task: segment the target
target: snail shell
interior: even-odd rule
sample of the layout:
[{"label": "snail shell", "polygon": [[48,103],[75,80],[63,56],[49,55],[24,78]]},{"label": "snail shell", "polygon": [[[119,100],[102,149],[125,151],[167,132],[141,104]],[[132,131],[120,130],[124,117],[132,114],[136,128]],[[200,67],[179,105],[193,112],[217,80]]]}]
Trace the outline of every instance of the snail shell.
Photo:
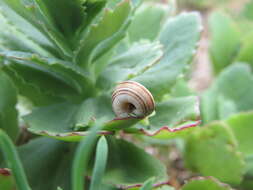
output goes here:
[{"label": "snail shell", "polygon": [[137,117],[144,117],[150,114],[154,111],[155,104],[154,99],[151,93],[142,85],[136,82],[132,81],[127,81],[119,83],[116,87],[115,90],[112,95],[112,104],[113,110],[116,115],[118,118]]}]

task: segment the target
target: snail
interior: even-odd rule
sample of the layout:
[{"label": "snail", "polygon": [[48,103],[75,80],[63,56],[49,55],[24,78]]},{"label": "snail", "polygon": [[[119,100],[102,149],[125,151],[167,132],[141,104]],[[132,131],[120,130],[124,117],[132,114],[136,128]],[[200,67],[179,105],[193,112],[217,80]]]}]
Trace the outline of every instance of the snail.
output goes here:
[{"label": "snail", "polygon": [[119,83],[116,87],[112,95],[112,104],[113,110],[117,118],[137,117],[140,118],[145,117],[152,113],[154,111],[155,105],[154,99],[152,95],[149,90],[144,87],[144,86],[137,82],[131,81],[126,81]]}]

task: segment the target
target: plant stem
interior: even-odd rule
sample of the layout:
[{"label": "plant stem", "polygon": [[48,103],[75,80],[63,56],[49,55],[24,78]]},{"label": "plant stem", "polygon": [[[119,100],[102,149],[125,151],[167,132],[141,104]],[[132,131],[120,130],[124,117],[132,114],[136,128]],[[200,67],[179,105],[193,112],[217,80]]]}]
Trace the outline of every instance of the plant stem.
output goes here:
[{"label": "plant stem", "polygon": [[89,190],[101,190],[102,188],[102,180],[106,166],[107,162],[108,152],[108,145],[105,137],[103,135],[99,140],[97,144],[96,155],[95,164],[93,170],[91,181],[90,188]]},{"label": "plant stem", "polygon": [[89,135],[81,141],[76,151],[76,152],[73,163],[72,172],[72,190],[83,190],[85,185],[85,180],[84,182],[85,176],[85,174],[87,170],[88,164],[92,150],[93,147],[96,141],[96,139],[97,133],[101,125],[101,122],[99,122],[92,126],[92,128]]},{"label": "plant stem", "polygon": [[2,150],[4,154],[6,161],[12,172],[16,182],[18,190],[28,190],[32,189],[30,188],[22,165],[15,147],[8,136],[4,131],[0,129],[0,147]]}]

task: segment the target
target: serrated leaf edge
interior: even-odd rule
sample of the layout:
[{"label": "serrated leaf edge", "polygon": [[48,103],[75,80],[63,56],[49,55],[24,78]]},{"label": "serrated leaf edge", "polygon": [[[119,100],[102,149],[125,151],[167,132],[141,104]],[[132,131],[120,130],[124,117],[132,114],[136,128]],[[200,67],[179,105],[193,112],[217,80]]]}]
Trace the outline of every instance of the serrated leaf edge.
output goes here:
[{"label": "serrated leaf edge", "polygon": [[143,134],[147,136],[155,136],[164,131],[168,132],[169,133],[173,133],[185,130],[199,126],[201,124],[201,120],[196,120],[198,121],[194,121],[194,123],[187,124],[179,127],[173,128],[172,128],[168,126],[164,126],[159,129],[155,131],[152,131],[152,132],[148,130],[142,129],[144,128],[140,129],[139,128],[139,133]]},{"label": "serrated leaf edge", "polygon": [[209,180],[213,181],[221,187],[228,188],[227,190],[234,190],[230,185],[220,182],[219,180],[212,176],[204,176],[206,177],[200,176],[196,176],[198,177],[193,177],[184,184],[187,185],[187,183],[192,182],[190,181],[203,180]]}]

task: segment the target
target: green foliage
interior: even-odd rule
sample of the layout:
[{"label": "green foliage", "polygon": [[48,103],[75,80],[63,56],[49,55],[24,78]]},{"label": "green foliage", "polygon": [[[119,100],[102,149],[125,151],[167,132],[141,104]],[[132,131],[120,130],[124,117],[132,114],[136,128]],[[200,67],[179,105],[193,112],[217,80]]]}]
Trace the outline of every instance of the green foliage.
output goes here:
[{"label": "green foliage", "polygon": [[[57,140],[41,137],[30,141],[29,143],[22,146],[19,149],[20,156],[26,172],[28,175],[28,179],[32,189],[55,189],[58,185],[64,189],[70,189],[69,177],[70,178],[71,165],[73,158],[77,158],[75,154],[75,144],[61,142]],[[110,183],[113,178],[114,184],[134,184],[143,182],[149,178],[154,176],[161,180],[166,177],[166,173],[165,166],[159,161],[143,151],[143,150],[128,142],[111,137],[107,138],[108,146],[108,156],[105,173],[103,177],[103,186]],[[91,169],[97,166],[96,161],[94,165],[92,161],[86,167],[86,176],[91,176]],[[76,166],[75,169],[78,169],[82,174],[74,179],[82,179],[83,174],[83,170]],[[78,150],[88,152],[88,146],[85,146],[86,147]],[[91,158],[85,156],[83,158],[92,159],[96,156],[92,154]],[[45,179],[52,174],[52,177],[47,180],[45,184]],[[89,143],[88,136],[83,142]],[[84,160],[80,159],[81,164],[84,164]],[[77,175],[77,172],[72,172],[72,175]],[[105,155],[97,158],[102,159]],[[34,150],[34,154],[30,153]]]},{"label": "green foliage", "polygon": [[[86,174],[88,166],[89,158],[92,152],[92,149],[95,143],[96,139],[96,134],[99,129],[100,125],[101,125],[100,122],[99,122],[94,125],[90,135],[80,143],[77,149],[75,158],[74,158],[72,170],[72,189],[75,190],[82,190],[85,184],[84,176],[88,174]],[[94,185],[92,181],[92,184],[91,189],[92,189]],[[97,168],[95,168],[94,172],[96,172]],[[97,178],[96,178],[92,180],[97,180]],[[98,177],[95,175],[94,173],[95,177]],[[103,163],[103,165],[102,168],[104,165]]]},{"label": "green foliage", "polygon": [[169,124],[173,126],[179,125],[181,121],[189,121],[193,120],[193,121],[197,120],[199,115],[199,111],[198,104],[195,103],[199,100],[197,100],[197,97],[191,96],[187,96],[189,97],[176,98],[158,103],[156,106],[156,115],[150,118],[150,123],[152,127],[158,128],[165,125]]},{"label": "green foliage", "polygon": [[[242,13],[238,15],[221,12],[213,12],[209,18],[209,30],[211,35],[209,52],[215,76],[214,81],[210,87],[200,97],[201,116],[203,127],[199,129],[193,130],[181,136],[181,131],[177,133],[177,137],[184,137],[184,141],[185,147],[180,147],[184,154],[183,158],[187,167],[197,175],[212,176],[223,182],[228,183],[237,189],[251,190],[253,188],[252,179],[253,174],[252,159],[252,118],[253,120],[252,112],[253,108],[252,99],[253,95],[252,86],[252,29],[253,25],[251,16],[252,10],[252,1],[249,1],[245,6]],[[214,178],[207,177],[205,178],[195,178],[183,186],[181,190],[190,189],[203,189],[208,190],[233,189],[226,184],[222,184]],[[177,96],[187,96],[192,93],[182,81],[177,82],[170,95],[165,98]],[[157,119],[156,123],[167,119]],[[200,5],[202,1],[193,3]],[[209,2],[205,2],[202,5],[206,6]],[[155,116],[148,119],[151,121]],[[162,118],[162,114],[158,114]]]},{"label": "green foliage", "polygon": [[240,151],[246,156],[252,155],[253,154],[252,147],[251,148],[253,133],[252,134],[253,126],[253,121],[252,123],[253,116],[252,112],[248,112],[250,113],[243,113],[235,115],[231,117],[227,120],[227,122],[232,130],[238,142],[239,148]]},{"label": "green foliage", "polygon": [[[169,5],[158,4],[154,3],[145,3],[147,4],[143,4],[140,8],[138,8],[135,14],[134,19],[131,24],[128,30],[128,32],[129,38],[131,42],[135,42],[143,39],[147,39],[153,41],[157,37],[161,27],[170,9]],[[142,24],[145,23],[145,25]]]},{"label": "green foliage", "polygon": [[249,19],[253,20],[253,12],[252,14],[253,6],[253,1],[251,0],[249,1],[245,4],[243,12],[242,12],[244,16],[248,18]]},{"label": "green foliage", "polygon": [[188,138],[186,142],[185,159],[186,165],[194,171],[199,172],[205,176],[213,176],[221,180],[221,181],[233,184],[238,184],[241,182],[245,164],[242,155],[237,148],[237,142],[229,128],[230,127],[220,121],[219,123],[213,123],[198,130],[194,131]]},{"label": "green foliage", "polygon": [[141,190],[152,190],[153,186],[154,180],[152,177],[151,179],[147,180],[140,189]]},{"label": "green foliage", "polygon": [[143,84],[151,91],[155,98],[161,98],[161,96],[169,92],[170,88],[174,85],[177,78],[183,71],[190,61],[195,52],[196,44],[199,39],[201,28],[199,15],[196,13],[184,13],[174,18],[168,19],[165,24],[159,36],[160,43],[164,46],[164,55],[161,60],[160,63],[155,65],[139,76],[135,77],[132,79]]},{"label": "green foliage", "polygon": [[7,132],[8,135],[14,140],[15,140],[18,134],[19,128],[18,130],[17,112],[15,106],[17,102],[17,92],[14,85],[13,84],[7,75],[0,70],[0,84],[1,88],[0,93],[0,129],[2,129]]},{"label": "green foliage", "polygon": [[126,28],[129,24],[129,19],[131,8],[129,1],[122,1],[122,3],[117,6],[114,11],[112,11],[105,9],[103,15],[101,19],[97,24],[91,25],[90,31],[84,37],[80,42],[80,46],[77,50],[75,60],[83,67],[89,68],[91,63],[100,56],[104,54],[109,48],[116,44],[119,40],[123,38],[126,31]]},{"label": "green foliage", "polygon": [[211,190],[233,190],[229,186],[221,183],[217,180],[214,178],[210,178],[210,177],[208,178],[197,178],[188,182],[188,183],[183,186],[182,190],[194,190],[198,189]]},{"label": "green foliage", "polygon": [[0,147],[2,151],[3,149],[4,156],[9,168],[12,170],[15,181],[18,189],[23,190],[30,190],[24,171],[23,166],[22,166],[18,155],[14,145],[11,141],[11,140],[5,132],[1,129],[0,130]]},{"label": "green foliage", "polygon": [[[28,83],[38,89],[42,92],[46,94],[62,97],[69,99],[77,99],[77,95],[82,97],[82,98],[91,96],[92,92],[92,85],[87,73],[80,69],[79,67],[68,62],[51,58],[41,57],[35,54],[26,53],[22,52],[15,52],[7,51],[0,54],[11,62],[8,65],[8,69],[10,68],[15,71],[24,82]],[[26,96],[30,99],[34,98],[31,90],[29,94],[25,90],[23,93],[23,88],[20,88],[19,90],[21,94]],[[37,75],[31,75],[36,74]]]},{"label": "green foliage", "polygon": [[[61,1],[57,0],[0,0],[0,27],[5,29],[0,34],[0,127],[14,140],[18,139],[17,143],[22,144],[23,132],[27,130],[32,134],[32,140],[17,148],[28,179],[27,183],[25,176],[13,146],[9,144],[1,148],[7,156],[18,189],[29,189],[28,181],[33,190],[51,190],[60,189],[67,190],[71,189],[76,190],[88,189],[93,190],[118,189],[122,186],[135,186],[143,190],[154,189],[154,184],[164,182],[168,178],[165,165],[142,149],[130,142],[118,138],[121,133],[128,133],[140,140],[143,135],[161,139],[168,139],[185,137],[193,131],[193,127],[199,125],[199,107],[197,98],[191,94],[186,93],[179,99],[173,89],[177,82],[188,69],[198,44],[201,29],[200,16],[196,13],[185,13],[172,17],[172,4],[152,2],[143,2],[136,0],[86,0]],[[149,89],[156,101],[156,109],[153,114],[145,118],[116,118],[111,107],[111,94],[116,84],[126,80],[131,80],[139,82]],[[18,100],[24,98],[30,105],[28,114],[23,117],[19,117],[15,108],[17,103],[22,108],[23,102]],[[156,189],[172,189],[160,184]],[[25,129],[18,130],[21,123]],[[15,161],[13,155],[17,157]]]},{"label": "green foliage", "polygon": [[189,87],[187,79],[186,79],[182,77],[180,77],[177,81],[175,85],[173,87],[170,94],[172,95],[170,96],[177,97],[181,97],[190,96],[195,94],[193,90]]},{"label": "green foliage", "polygon": [[252,183],[251,178],[253,175],[253,167],[252,162],[253,164],[251,145],[252,137],[253,137],[251,132],[252,128],[252,118],[253,120],[252,112],[245,112],[247,113],[242,113],[235,115],[231,117],[226,121],[230,126],[237,140],[238,144],[238,148],[244,156],[244,159],[246,163],[245,169],[245,173],[241,186],[246,189],[251,189],[252,187]]},{"label": "green foliage", "polygon": [[102,189],[102,184],[101,184],[105,169],[107,161],[108,151],[108,145],[105,137],[103,135],[99,140],[97,145],[96,154],[95,166],[92,176],[92,182],[91,180],[90,190]]},{"label": "green foliage", "polygon": [[[0,169],[0,189],[8,190],[12,188],[40,190],[84,190],[118,190],[122,189],[137,190],[173,190],[168,184],[173,184],[174,177],[168,176],[167,167],[159,160],[140,147],[155,142],[161,146],[169,144],[170,150],[177,148],[181,151],[185,165],[191,172],[185,171],[187,175],[201,175],[206,176],[194,178],[182,186],[182,190],[231,190],[229,185],[241,189],[252,189],[253,165],[252,138],[253,109],[252,42],[252,2],[249,2],[237,17],[221,12],[213,12],[209,18],[209,26],[211,39],[209,52],[215,75],[214,83],[199,97],[188,86],[188,78],[184,75],[189,69],[198,44],[202,28],[199,13],[182,13],[173,17],[173,3],[152,1],[126,0],[0,0],[0,38],[0,143],[2,152],[6,159],[0,162],[1,167],[7,166],[11,171],[10,175],[3,176],[1,172],[7,169]],[[142,84],[153,94],[156,103],[154,113],[144,118],[140,117],[116,118],[111,107],[111,95],[117,83],[131,79]],[[30,104],[27,115],[19,117],[16,108],[24,107],[23,98]],[[187,3],[202,9],[210,7],[210,2],[202,1],[188,1]],[[33,135],[28,143],[22,141],[26,130]],[[7,133],[16,144],[23,144],[17,148],[19,156]],[[178,168],[177,159],[169,164]],[[202,127],[194,128],[202,122]],[[169,157],[166,148],[165,158]],[[19,130],[21,123],[24,129]]]},{"label": "green foliage", "polygon": [[232,115],[242,111],[247,111],[252,110],[253,106],[252,98],[253,92],[252,84],[253,80],[251,69],[248,65],[240,63],[232,65],[227,68],[219,75],[214,83],[211,88],[206,91],[203,95],[201,99],[201,108],[202,106],[201,112],[204,123],[206,123],[214,120],[225,119]]},{"label": "green foliage", "polygon": [[0,168],[0,189],[9,190],[15,189],[15,182],[12,175],[11,176],[11,172],[7,169],[4,169]]},{"label": "green foliage", "polygon": [[97,85],[102,88],[106,89],[114,87],[118,82],[126,80],[130,80],[135,77],[143,73],[151,67],[160,62],[158,61],[162,58],[163,54],[162,46],[159,42],[151,43],[147,41],[140,41],[142,42],[135,43],[129,47],[128,51],[123,51],[121,52],[110,60],[105,70],[100,74],[102,75],[98,78]]},{"label": "green foliage", "polygon": [[224,68],[231,64],[235,62],[244,62],[249,64],[252,66],[253,62],[252,57],[252,51],[253,47],[252,42],[252,29],[253,25],[252,20],[253,5],[252,1],[245,4],[243,10],[238,14],[228,13],[224,11],[222,12],[215,12],[210,16],[209,21],[209,26],[211,37],[210,44],[210,48],[209,50],[213,68],[215,73],[216,74],[220,73]]},{"label": "green foliage", "polygon": [[253,64],[253,60],[252,53],[251,53],[253,49],[252,43],[253,41],[253,33],[250,33],[248,34],[242,39],[241,44],[240,52],[238,54],[236,58],[236,62],[237,61],[248,63],[252,66]]},{"label": "green foliage", "polygon": [[218,12],[214,12],[211,16],[209,22],[209,27],[211,34],[211,38],[210,53],[213,65],[214,73],[218,73],[232,62],[238,50],[240,43],[240,35],[239,30],[233,20],[228,16],[222,13]]},{"label": "green foliage", "polygon": [[39,137],[32,140],[28,143],[19,147],[18,150],[24,168],[27,175],[28,181],[30,185],[33,190],[40,190],[51,189],[55,190],[59,186],[65,189],[70,189],[70,181],[71,163],[74,157],[74,151],[73,147],[69,144],[69,145],[60,141],[43,137]]},{"label": "green foliage", "polygon": [[83,13],[84,9],[80,6],[82,4],[78,0],[70,1],[65,0],[67,1],[58,0],[54,1],[46,0],[48,1],[35,0],[35,2],[41,12],[46,23],[51,26],[54,30],[64,36],[64,40],[67,40],[71,42],[72,39],[79,27],[82,23],[84,19],[85,15]]}]

